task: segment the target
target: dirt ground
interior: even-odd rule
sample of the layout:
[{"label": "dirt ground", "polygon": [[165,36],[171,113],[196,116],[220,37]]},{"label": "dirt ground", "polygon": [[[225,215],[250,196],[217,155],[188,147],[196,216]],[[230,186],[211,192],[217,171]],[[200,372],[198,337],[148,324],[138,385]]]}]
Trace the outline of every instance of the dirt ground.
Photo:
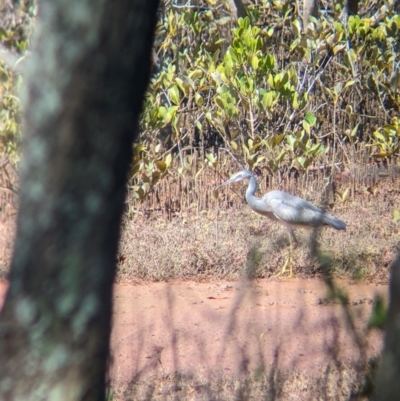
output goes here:
[{"label": "dirt ground", "polygon": [[120,285],[115,286],[115,307],[111,345],[113,353],[111,368],[113,381],[120,382],[177,371],[206,377],[215,373],[232,374],[251,372],[261,366],[273,366],[283,369],[298,370],[312,374],[317,373],[331,361],[352,362],[378,354],[382,344],[381,334],[376,330],[367,331],[366,327],[375,294],[387,296],[387,286],[371,284],[340,284],[341,288],[349,295],[349,315],[354,322],[356,330],[352,331],[344,309],[339,303],[329,300],[326,286],[321,280],[296,280],[278,281],[199,283],[192,282],[158,283],[138,286]]},{"label": "dirt ground", "polygon": [[[342,306],[329,298],[326,285],[320,280],[294,280],[272,281],[200,283],[193,282],[153,283],[145,285],[115,285],[114,292],[115,305],[113,318],[111,376],[113,382],[119,384],[141,378],[179,371],[188,374],[200,374],[205,377],[218,373],[231,374],[251,372],[261,366],[273,366],[283,369],[298,370],[311,374],[317,373],[331,361],[352,362],[375,355],[380,351],[382,343],[381,335],[377,330],[367,331],[366,327],[375,294],[387,297],[387,285],[339,283],[341,288],[349,295],[349,314],[354,322],[356,330],[352,331],[346,314]],[[0,306],[6,291],[6,284],[0,282]]]}]

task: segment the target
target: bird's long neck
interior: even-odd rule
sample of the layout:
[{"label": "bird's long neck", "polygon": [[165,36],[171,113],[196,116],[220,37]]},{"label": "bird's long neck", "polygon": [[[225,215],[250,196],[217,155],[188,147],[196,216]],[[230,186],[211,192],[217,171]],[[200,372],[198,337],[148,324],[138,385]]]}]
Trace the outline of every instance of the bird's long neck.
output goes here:
[{"label": "bird's long neck", "polygon": [[258,200],[255,196],[255,192],[256,192],[258,186],[256,178],[253,175],[249,180],[249,185],[246,191],[246,200],[249,206],[252,207],[256,206]]}]

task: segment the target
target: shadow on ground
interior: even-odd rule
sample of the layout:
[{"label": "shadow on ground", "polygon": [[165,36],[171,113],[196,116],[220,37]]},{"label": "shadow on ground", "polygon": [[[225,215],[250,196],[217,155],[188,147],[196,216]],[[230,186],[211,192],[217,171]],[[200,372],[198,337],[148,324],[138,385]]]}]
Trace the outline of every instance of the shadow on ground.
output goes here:
[{"label": "shadow on ground", "polygon": [[375,329],[369,330],[367,326],[376,294],[386,297],[387,287],[382,285],[339,283],[343,293],[347,293],[347,303],[345,307],[330,294],[324,281],[295,279],[286,281],[252,281],[205,283],[190,282],[158,283],[137,286],[115,285],[115,310],[111,345],[112,355],[110,375],[112,387],[118,390],[118,399],[212,399],[260,399],[261,395],[265,399],[315,399],[316,391],[325,399],[353,399],[362,389],[370,364],[380,352],[382,343],[381,333]]}]

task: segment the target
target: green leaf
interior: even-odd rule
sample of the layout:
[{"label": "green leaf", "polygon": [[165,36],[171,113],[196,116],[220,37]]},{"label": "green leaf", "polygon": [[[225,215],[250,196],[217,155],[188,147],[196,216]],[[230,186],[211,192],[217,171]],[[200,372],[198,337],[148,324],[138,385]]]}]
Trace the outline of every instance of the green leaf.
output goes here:
[{"label": "green leaf", "polygon": [[386,124],[383,126],[383,130],[390,136],[395,136],[397,134],[397,130],[396,126],[395,126],[391,124]]},{"label": "green leaf", "polygon": [[289,48],[289,50],[292,52],[293,51],[299,46],[300,42],[300,38],[296,38],[291,44]]},{"label": "green leaf", "polygon": [[153,173],[151,175],[151,181],[150,185],[153,187],[155,185],[160,181],[161,177],[161,173],[158,171],[153,171]]},{"label": "green leaf", "polygon": [[171,100],[175,105],[179,105],[180,101],[180,97],[179,90],[177,86],[174,86],[170,88],[169,87],[168,92],[169,96]]},{"label": "green leaf", "polygon": [[303,120],[302,125],[304,129],[307,133],[308,134],[310,134],[310,125],[307,121]]},{"label": "green leaf", "polygon": [[214,163],[215,163],[216,159],[215,156],[211,153],[206,153],[206,157],[209,162]]},{"label": "green leaf", "polygon": [[298,37],[302,36],[301,35],[301,25],[299,21],[299,20],[295,19],[292,23],[294,30],[295,35]]},{"label": "green leaf", "polygon": [[155,162],[156,166],[161,172],[165,172],[167,168],[167,164],[164,161],[160,160]]},{"label": "green leaf", "polygon": [[334,45],[333,49],[331,50],[333,50],[333,54],[335,55],[339,53],[345,49],[346,47],[346,45],[341,43]]},{"label": "green leaf", "polygon": [[[177,84],[181,90],[186,96],[187,94],[187,87],[185,85],[184,81],[181,79],[177,77],[175,81],[176,81]],[[179,91],[178,94],[179,96]]]},{"label": "green leaf", "polygon": [[269,74],[267,80],[268,84],[270,88],[275,88],[274,78],[272,74]]},{"label": "green leaf", "polygon": [[272,54],[268,54],[266,58],[265,64],[268,70],[272,70],[275,66],[275,59],[273,55]]},{"label": "green leaf", "polygon": [[387,140],[385,136],[381,133],[379,131],[375,131],[373,134],[375,138],[376,138],[382,142],[386,142]]},{"label": "green leaf", "polygon": [[258,156],[256,161],[256,165],[257,165],[266,159],[265,156]]},{"label": "green leaf", "polygon": [[297,92],[294,92],[292,100],[292,106],[294,110],[298,110],[299,109],[298,94]]},{"label": "green leaf", "polygon": [[350,137],[353,138],[356,136],[358,130],[359,124],[358,122],[354,128],[353,128],[351,132]]},{"label": "green leaf", "polygon": [[202,70],[198,69],[193,71],[192,71],[188,74],[191,79],[194,80],[202,77],[204,73],[203,72]]},{"label": "green leaf", "polygon": [[371,327],[382,329],[384,328],[386,320],[387,320],[387,308],[385,307],[385,303],[382,297],[378,296],[376,296],[374,300],[374,303],[370,318],[368,326]]},{"label": "green leaf", "polygon": [[295,149],[295,145],[296,139],[291,135],[287,135],[286,138],[286,140],[289,145],[291,150],[294,151]]},{"label": "green leaf", "polygon": [[314,126],[317,120],[314,114],[310,112],[307,112],[305,116],[305,120],[311,125],[309,126]]},{"label": "green leaf", "polygon": [[167,109],[163,106],[160,106],[158,109],[158,113],[159,117],[164,118],[167,113]]},{"label": "green leaf", "polygon": [[344,88],[351,87],[349,86],[355,85],[353,84],[357,81],[355,80],[349,80],[351,81],[347,81]]},{"label": "green leaf", "polygon": [[281,162],[287,153],[288,152],[284,149],[282,149],[279,155],[276,160],[276,161]]},{"label": "green leaf", "polygon": [[203,105],[204,101],[203,97],[198,93],[195,93],[195,102],[197,106],[201,107]]},{"label": "green leaf", "polygon": [[262,98],[261,103],[264,109],[266,110],[270,110],[274,104],[274,100],[275,101],[277,96],[275,91],[267,91],[269,92],[265,92]]},{"label": "green leaf", "polygon": [[248,160],[250,158],[250,154],[249,150],[244,143],[243,145],[242,143],[242,148],[245,153],[247,157]]},{"label": "green leaf", "polygon": [[311,160],[308,158],[303,157],[299,157],[297,160],[301,166],[301,167],[305,169],[311,164]]},{"label": "green leaf", "polygon": [[284,132],[283,134],[277,135],[276,135],[272,138],[272,142],[274,147],[280,144],[284,138],[285,136]]},{"label": "green leaf", "polygon": [[313,156],[316,156],[324,151],[324,147],[320,141],[319,143],[318,143],[314,145],[309,149],[307,153]]},{"label": "green leaf", "polygon": [[251,61],[251,65],[254,71],[257,71],[259,64],[259,60],[257,56],[255,55],[253,55]]},{"label": "green leaf", "polygon": [[171,122],[172,118],[172,114],[169,112],[168,112],[163,116],[164,118],[164,123],[167,125]]},{"label": "green leaf", "polygon": [[385,158],[391,156],[390,154],[384,151],[380,151],[382,152],[374,153],[373,156],[375,158]]},{"label": "green leaf", "polygon": [[214,98],[214,103],[215,101],[216,105],[222,109],[224,109],[226,105],[226,104],[221,98],[221,96],[220,98],[219,96]]},{"label": "green leaf", "polygon": [[167,156],[166,155],[165,161],[167,168],[169,167],[172,161],[172,156],[170,152]]},{"label": "green leaf", "polygon": [[274,28],[272,27],[268,29],[266,33],[266,35],[268,38],[272,37],[274,32]]}]

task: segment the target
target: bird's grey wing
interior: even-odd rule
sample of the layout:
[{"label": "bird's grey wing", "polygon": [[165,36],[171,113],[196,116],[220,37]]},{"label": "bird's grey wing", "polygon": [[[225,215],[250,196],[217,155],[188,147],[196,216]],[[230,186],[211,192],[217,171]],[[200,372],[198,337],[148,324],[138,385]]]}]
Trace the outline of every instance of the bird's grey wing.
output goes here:
[{"label": "bird's grey wing", "polygon": [[318,226],[324,224],[323,219],[323,211],[315,206],[299,198],[293,199],[282,199],[275,198],[269,199],[269,203],[271,211],[277,219],[290,225]]}]

